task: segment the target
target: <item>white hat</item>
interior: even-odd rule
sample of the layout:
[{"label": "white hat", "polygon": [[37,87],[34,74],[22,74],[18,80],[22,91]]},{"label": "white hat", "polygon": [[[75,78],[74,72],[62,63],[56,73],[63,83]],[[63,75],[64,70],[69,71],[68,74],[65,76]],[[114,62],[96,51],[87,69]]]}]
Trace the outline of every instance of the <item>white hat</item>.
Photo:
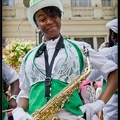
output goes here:
[{"label": "white hat", "polygon": [[106,24],[106,27],[112,30],[116,33],[118,33],[118,19],[113,19],[115,20],[112,20]]},{"label": "white hat", "polygon": [[40,9],[45,7],[52,6],[58,7],[63,13],[63,6],[61,0],[30,0],[30,7],[28,9],[28,19],[30,23],[34,28],[38,30],[38,27],[37,27],[33,18],[35,13]]}]

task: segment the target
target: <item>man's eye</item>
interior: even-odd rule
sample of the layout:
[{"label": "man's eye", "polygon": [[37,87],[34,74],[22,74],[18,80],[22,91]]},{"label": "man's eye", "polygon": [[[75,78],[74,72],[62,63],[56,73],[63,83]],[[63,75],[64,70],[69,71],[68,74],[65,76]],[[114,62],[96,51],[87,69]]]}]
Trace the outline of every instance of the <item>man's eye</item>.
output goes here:
[{"label": "man's eye", "polygon": [[45,22],[45,19],[41,19],[38,21],[42,22]]}]

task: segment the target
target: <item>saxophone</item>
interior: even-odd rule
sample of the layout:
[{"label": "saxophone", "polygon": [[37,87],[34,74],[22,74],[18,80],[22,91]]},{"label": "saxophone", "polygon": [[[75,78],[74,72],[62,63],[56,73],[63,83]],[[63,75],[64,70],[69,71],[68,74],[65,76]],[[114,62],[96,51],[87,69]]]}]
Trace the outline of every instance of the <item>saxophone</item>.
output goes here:
[{"label": "saxophone", "polygon": [[86,57],[87,61],[87,65],[84,72],[83,72],[81,76],[79,76],[76,78],[70,83],[60,92],[56,95],[50,100],[41,108],[39,110],[35,110],[35,111],[32,115],[33,119],[36,120],[60,120],[56,114],[57,113],[64,107],[65,102],[67,102],[68,101],[70,97],[76,89],[78,89],[80,85],[83,81],[84,80],[85,80],[90,73],[91,71],[91,63],[89,57],[89,53],[88,48],[87,50],[84,46],[84,50],[83,52]]}]

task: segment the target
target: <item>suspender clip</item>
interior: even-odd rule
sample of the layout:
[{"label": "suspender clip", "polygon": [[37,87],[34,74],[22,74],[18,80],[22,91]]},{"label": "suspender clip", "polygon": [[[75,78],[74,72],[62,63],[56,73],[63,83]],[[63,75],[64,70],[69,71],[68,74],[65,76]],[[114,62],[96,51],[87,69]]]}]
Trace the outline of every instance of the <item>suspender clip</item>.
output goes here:
[{"label": "suspender clip", "polygon": [[51,78],[50,77],[46,77],[45,81],[45,85],[46,87],[50,87],[51,85]]}]

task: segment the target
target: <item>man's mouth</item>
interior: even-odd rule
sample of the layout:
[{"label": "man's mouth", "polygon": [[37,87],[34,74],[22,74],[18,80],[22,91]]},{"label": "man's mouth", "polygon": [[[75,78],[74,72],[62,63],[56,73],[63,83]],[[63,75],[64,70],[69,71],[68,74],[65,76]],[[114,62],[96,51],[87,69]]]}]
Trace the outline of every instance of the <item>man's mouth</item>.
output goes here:
[{"label": "man's mouth", "polygon": [[55,31],[56,29],[56,27],[54,26],[50,27],[46,30],[51,31]]}]

